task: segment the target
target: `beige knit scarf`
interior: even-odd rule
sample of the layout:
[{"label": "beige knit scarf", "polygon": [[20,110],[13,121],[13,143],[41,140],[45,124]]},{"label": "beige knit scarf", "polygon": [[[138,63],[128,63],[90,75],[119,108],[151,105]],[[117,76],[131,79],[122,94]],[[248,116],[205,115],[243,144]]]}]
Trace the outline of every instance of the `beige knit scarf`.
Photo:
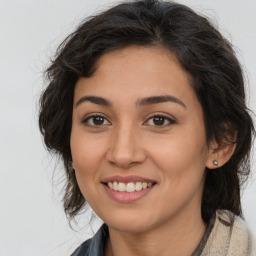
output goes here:
[{"label": "beige knit scarf", "polygon": [[[255,249],[255,243],[254,239],[245,222],[242,218],[232,215],[229,211],[218,210],[216,213],[215,223],[202,252],[200,256],[256,256]],[[235,220],[232,225],[232,219]]]}]

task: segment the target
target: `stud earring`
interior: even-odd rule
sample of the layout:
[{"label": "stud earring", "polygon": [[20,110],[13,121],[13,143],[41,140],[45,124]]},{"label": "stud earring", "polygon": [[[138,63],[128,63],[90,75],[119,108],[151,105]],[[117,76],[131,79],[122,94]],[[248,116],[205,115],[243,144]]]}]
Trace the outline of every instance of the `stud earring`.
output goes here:
[{"label": "stud earring", "polygon": [[213,165],[217,166],[218,165],[218,161],[216,160],[214,160],[213,163]]}]

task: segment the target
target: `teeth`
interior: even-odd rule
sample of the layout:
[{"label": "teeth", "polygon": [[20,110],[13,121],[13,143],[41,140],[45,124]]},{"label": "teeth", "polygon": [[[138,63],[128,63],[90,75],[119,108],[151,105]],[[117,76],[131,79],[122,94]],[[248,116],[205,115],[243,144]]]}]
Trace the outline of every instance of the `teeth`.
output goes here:
[{"label": "teeth", "polygon": [[107,184],[109,188],[115,190],[115,191],[124,192],[130,192],[139,191],[143,189],[145,189],[152,186],[153,183],[142,182],[138,182],[134,183],[135,182],[130,182],[126,184],[126,183],[114,181],[115,182],[108,182]]},{"label": "teeth", "polygon": [[133,182],[129,182],[126,187],[126,191],[129,192],[134,192],[135,190],[135,184]]},{"label": "teeth", "polygon": [[143,185],[142,184],[141,182],[136,182],[135,188],[137,192],[138,191],[142,190]]},{"label": "teeth", "polygon": [[116,192],[118,189],[118,184],[119,183],[115,182],[113,184],[113,188]]},{"label": "teeth", "polygon": [[118,184],[118,191],[122,192],[126,191],[126,184],[121,182]]},{"label": "teeth", "polygon": [[113,184],[110,182],[107,183],[110,188],[113,189]]}]

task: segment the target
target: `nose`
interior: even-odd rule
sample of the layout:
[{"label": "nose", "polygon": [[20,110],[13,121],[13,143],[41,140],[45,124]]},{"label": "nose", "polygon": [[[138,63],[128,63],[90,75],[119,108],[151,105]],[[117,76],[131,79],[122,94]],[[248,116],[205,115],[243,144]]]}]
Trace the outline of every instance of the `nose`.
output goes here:
[{"label": "nose", "polygon": [[120,168],[127,169],[132,167],[132,166],[140,164],[144,162],[146,158],[146,153],[141,142],[141,136],[137,130],[128,125],[124,125],[115,131],[112,135],[111,142],[107,154],[106,158],[109,163]]}]

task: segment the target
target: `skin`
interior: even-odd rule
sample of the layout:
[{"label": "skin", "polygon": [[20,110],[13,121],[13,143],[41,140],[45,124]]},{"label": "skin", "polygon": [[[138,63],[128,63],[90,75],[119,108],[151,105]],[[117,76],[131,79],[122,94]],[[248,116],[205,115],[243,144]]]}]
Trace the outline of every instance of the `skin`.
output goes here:
[{"label": "skin", "polygon": [[[122,255],[125,250],[126,256],[133,255],[171,255],[180,256],[191,255],[197,247],[205,231],[206,225],[201,218],[201,201],[205,175],[205,167],[214,168],[212,163],[216,156],[215,151],[209,149],[206,139],[202,109],[190,84],[190,77],[182,68],[172,53],[166,50],[152,47],[137,47],[133,46],[105,54],[98,60],[96,72],[90,78],[80,78],[75,87],[72,127],[70,143],[74,167],[78,183],[81,191],[86,200],[99,217],[108,225],[110,236],[105,249],[105,255]],[[135,174],[158,182],[147,195],[136,201],[128,203],[119,203],[108,196],[101,181],[106,178],[114,175],[127,176]],[[143,105],[137,104],[143,97],[170,95],[176,98],[180,103],[170,101],[159,103]],[[95,96],[103,98],[110,102],[111,107],[80,100],[83,96]],[[91,115],[103,116],[102,123],[96,122],[94,118],[87,119]],[[166,116],[160,124],[152,116]]]}]

